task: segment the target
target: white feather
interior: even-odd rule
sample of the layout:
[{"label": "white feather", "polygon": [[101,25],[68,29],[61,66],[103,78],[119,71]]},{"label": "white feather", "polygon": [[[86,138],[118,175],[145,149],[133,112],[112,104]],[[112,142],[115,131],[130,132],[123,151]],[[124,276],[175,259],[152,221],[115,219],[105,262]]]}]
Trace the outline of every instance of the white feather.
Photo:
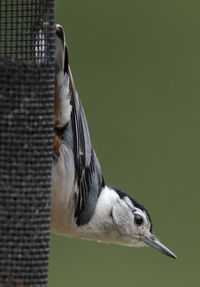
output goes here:
[{"label": "white feather", "polygon": [[70,96],[69,81],[69,77],[66,72],[64,76],[63,71],[62,71],[57,74],[57,89],[56,94],[58,95],[58,99],[55,100],[58,100],[60,102],[60,106],[59,117],[60,118],[56,119],[56,127],[61,128],[65,126],[68,122],[70,119],[72,108],[71,104],[70,103]]}]

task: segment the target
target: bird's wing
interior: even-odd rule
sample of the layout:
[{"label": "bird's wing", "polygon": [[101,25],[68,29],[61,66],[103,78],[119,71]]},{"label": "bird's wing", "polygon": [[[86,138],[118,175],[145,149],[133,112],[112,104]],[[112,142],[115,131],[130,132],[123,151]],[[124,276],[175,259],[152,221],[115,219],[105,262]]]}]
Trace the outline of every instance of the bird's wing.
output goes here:
[{"label": "bird's wing", "polygon": [[[75,88],[69,65],[68,56],[68,49],[65,40],[65,36],[63,28],[58,24],[56,27],[56,72],[58,85],[57,89],[58,93],[57,99],[59,108],[57,113],[59,120],[56,129],[57,134],[66,134],[62,138],[67,146],[72,149],[74,157],[75,175],[75,184],[77,187],[74,191],[75,201],[76,199],[75,216],[77,225],[82,225],[88,223],[94,213],[96,203],[102,187],[104,183],[99,163],[91,144],[90,136],[86,118],[84,111]],[[70,105],[66,104],[67,99],[70,99]],[[69,119],[65,115],[70,115]]]},{"label": "bird's wing", "polygon": [[75,88],[71,72],[68,65],[68,72],[70,79],[71,101],[72,108],[71,119],[73,135],[74,145],[74,152],[75,170],[76,180],[78,187],[78,192],[76,200],[76,208],[75,212],[76,222],[79,225],[87,224],[94,213],[95,208],[98,197],[104,183],[99,162],[95,153],[92,147],[91,142],[88,126],[86,118],[85,113]]}]

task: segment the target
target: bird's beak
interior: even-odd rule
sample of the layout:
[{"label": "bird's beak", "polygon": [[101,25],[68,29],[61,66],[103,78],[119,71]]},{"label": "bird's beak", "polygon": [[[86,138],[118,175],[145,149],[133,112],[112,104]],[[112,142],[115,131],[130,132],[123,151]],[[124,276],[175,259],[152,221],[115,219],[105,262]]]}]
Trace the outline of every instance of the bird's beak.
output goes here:
[{"label": "bird's beak", "polygon": [[141,239],[148,245],[156,249],[162,253],[168,256],[176,259],[177,258],[176,255],[160,242],[154,237],[154,235],[149,236],[151,237],[146,237],[146,236]]}]

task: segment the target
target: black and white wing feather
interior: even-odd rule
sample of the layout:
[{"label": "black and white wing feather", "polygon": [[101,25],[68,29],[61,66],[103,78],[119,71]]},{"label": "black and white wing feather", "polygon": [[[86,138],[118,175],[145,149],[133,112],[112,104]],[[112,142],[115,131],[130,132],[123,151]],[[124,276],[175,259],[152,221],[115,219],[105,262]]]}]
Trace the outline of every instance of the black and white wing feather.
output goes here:
[{"label": "black and white wing feather", "polygon": [[[99,162],[91,144],[90,136],[86,117],[81,103],[76,90],[74,84],[68,61],[68,49],[65,43],[65,37],[63,29],[60,25],[56,25],[56,65],[57,85],[58,95],[57,99],[58,103],[57,106],[61,108],[55,113],[58,114],[58,119],[63,118],[62,125],[59,123],[55,129],[57,135],[61,138],[64,145],[69,149],[71,149],[74,158],[75,176],[75,181],[73,190],[68,190],[68,192],[74,192],[75,202],[75,211],[74,215],[77,225],[83,225],[89,222],[95,210],[97,200],[101,190],[104,185],[101,169]],[[65,103],[70,99],[70,107]],[[69,113],[70,117],[68,119],[65,115]],[[65,105],[67,110],[64,109]],[[65,126],[63,124],[65,120]]]},{"label": "black and white wing feather", "polygon": [[92,146],[87,122],[84,110],[74,86],[73,80],[70,68],[68,68],[70,79],[71,101],[72,108],[71,119],[73,135],[74,143],[74,153],[75,171],[75,175],[78,187],[78,194],[76,200],[76,207],[75,212],[76,222],[78,225],[82,225],[88,223],[94,213],[95,208],[98,197],[101,190],[104,185],[104,181],[103,179],[100,165],[94,150]]}]

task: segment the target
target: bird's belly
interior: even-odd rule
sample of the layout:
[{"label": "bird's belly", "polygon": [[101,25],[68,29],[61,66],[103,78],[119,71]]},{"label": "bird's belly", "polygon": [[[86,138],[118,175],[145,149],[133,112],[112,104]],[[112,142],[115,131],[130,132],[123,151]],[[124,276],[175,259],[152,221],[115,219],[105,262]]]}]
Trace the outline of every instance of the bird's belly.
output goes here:
[{"label": "bird's belly", "polygon": [[51,204],[51,231],[58,234],[69,235],[72,233],[75,226],[74,219],[74,213],[75,205],[74,196],[75,188],[74,181],[75,173],[73,157],[72,152],[66,147],[63,144],[60,150],[58,158],[53,162],[52,171],[52,181]]}]

